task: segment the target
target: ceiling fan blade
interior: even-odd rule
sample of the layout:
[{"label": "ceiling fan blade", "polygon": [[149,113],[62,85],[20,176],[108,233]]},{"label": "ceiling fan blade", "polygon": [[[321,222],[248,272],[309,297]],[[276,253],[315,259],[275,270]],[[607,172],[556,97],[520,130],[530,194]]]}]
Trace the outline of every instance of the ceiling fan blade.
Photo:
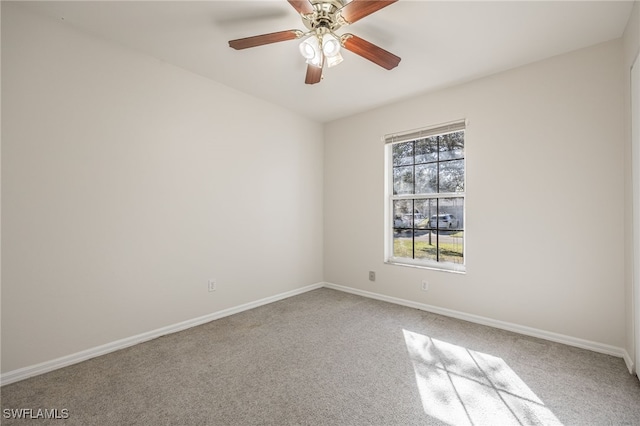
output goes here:
[{"label": "ceiling fan blade", "polygon": [[353,0],[338,11],[344,20],[351,24],[395,2],[399,0]]},{"label": "ceiling fan blade", "polygon": [[229,46],[237,50],[249,48],[268,44],[296,39],[302,36],[303,32],[296,30],[286,30],[288,31],[283,31],[260,35],[245,38],[237,39],[229,41]]},{"label": "ceiling fan blade", "polygon": [[344,48],[364,58],[369,60],[386,69],[390,70],[398,66],[401,58],[353,34],[344,34],[341,38],[341,42]]},{"label": "ceiling fan blade", "polygon": [[295,8],[298,13],[303,14],[309,14],[314,12],[314,8],[308,0],[288,0],[289,4],[290,4]]},{"label": "ceiling fan blade", "polygon": [[308,63],[305,81],[306,84],[315,84],[320,82],[322,77],[322,66],[317,66],[309,64]]}]

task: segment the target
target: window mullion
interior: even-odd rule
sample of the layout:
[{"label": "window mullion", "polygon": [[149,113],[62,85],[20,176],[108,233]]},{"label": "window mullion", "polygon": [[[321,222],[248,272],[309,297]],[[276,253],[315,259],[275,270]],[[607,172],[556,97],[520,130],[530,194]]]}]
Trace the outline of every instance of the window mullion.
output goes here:
[{"label": "window mullion", "polygon": [[440,261],[439,256],[440,258],[440,246],[439,239],[440,235],[439,228],[439,218],[440,210],[439,199],[436,199],[436,262]]},{"label": "window mullion", "polygon": [[[411,204],[411,221],[412,225],[411,229],[412,241],[412,259],[415,259],[415,225],[416,227],[415,220],[415,198],[413,198]],[[413,180],[413,196],[416,192],[416,182],[417,178],[416,173],[416,143],[414,140],[412,144],[413,146],[412,151],[413,155],[412,158]]]},{"label": "window mullion", "polygon": [[437,158],[436,165],[436,193],[440,193],[440,146],[441,136],[436,137],[437,141],[437,145],[436,143],[437,148],[436,157]]},{"label": "window mullion", "polygon": [[412,259],[415,259],[415,200],[413,200],[411,204],[412,214],[411,213],[412,221],[412,227],[411,231],[412,239]]}]

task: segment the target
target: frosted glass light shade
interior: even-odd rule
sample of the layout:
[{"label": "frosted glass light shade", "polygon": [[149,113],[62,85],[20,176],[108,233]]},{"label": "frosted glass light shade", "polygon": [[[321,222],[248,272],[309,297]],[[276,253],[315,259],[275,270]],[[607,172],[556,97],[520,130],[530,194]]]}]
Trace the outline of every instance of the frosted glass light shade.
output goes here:
[{"label": "frosted glass light shade", "polygon": [[300,43],[299,48],[301,55],[305,58],[307,63],[318,66],[322,63],[322,52],[320,48],[319,42],[316,36],[312,35],[312,36],[306,38]]},{"label": "frosted glass light shade", "polygon": [[323,37],[322,49],[325,56],[328,58],[339,55],[341,46],[339,41],[331,34],[325,34]]}]

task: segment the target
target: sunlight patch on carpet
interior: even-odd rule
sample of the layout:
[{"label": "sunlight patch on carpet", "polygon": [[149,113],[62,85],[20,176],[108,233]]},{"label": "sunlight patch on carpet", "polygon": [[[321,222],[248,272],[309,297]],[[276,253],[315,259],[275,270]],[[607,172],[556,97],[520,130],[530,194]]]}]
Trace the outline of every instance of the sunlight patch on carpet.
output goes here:
[{"label": "sunlight patch on carpet", "polygon": [[417,384],[425,414],[452,425],[558,425],[562,424],[515,372],[500,358],[435,339],[421,334],[403,330],[406,346],[413,365]]}]

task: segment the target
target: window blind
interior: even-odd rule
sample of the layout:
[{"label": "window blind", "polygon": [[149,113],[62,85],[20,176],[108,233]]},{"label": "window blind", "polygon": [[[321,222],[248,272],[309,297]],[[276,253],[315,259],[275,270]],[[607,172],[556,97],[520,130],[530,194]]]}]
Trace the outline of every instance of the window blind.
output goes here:
[{"label": "window blind", "polygon": [[385,144],[404,142],[415,140],[438,135],[457,131],[464,130],[466,126],[466,119],[456,121],[435,126],[418,129],[402,132],[385,135],[383,138]]}]

